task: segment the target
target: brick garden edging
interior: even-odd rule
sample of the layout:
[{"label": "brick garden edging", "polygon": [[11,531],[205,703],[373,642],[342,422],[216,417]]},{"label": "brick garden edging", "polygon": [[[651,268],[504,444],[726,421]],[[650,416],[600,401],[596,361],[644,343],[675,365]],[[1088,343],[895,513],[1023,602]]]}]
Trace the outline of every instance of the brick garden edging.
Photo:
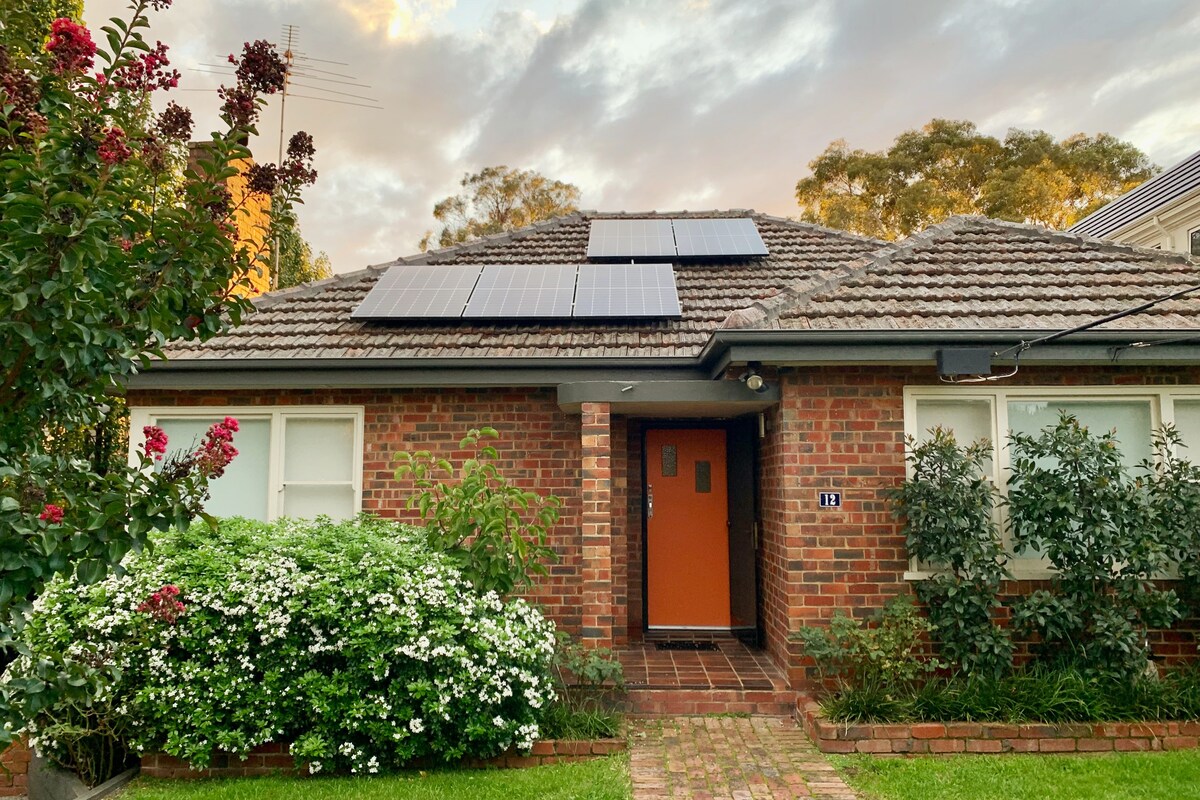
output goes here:
[{"label": "brick garden edging", "polygon": [[0,797],[16,797],[23,796],[27,793],[28,775],[32,754],[27,745],[26,741],[23,737],[7,747],[0,756]]},{"label": "brick garden edging", "polygon": [[[203,769],[193,769],[183,760],[161,753],[145,753],[141,759],[141,774],[152,777],[181,779],[255,777],[277,774],[305,774],[288,752],[288,743],[271,743],[253,749],[244,760],[237,756],[225,754],[214,754],[211,766]],[[530,752],[526,754],[514,751],[489,759],[464,761],[462,766],[470,768],[520,768],[583,760],[623,752],[628,748],[624,739],[598,739],[594,740],[543,740],[535,742]]]},{"label": "brick garden edging", "polygon": [[1200,722],[1015,724],[958,722],[895,724],[841,724],[824,720],[816,703],[802,698],[797,705],[797,715],[807,735],[823,753],[868,753],[877,755],[1045,753],[1072,753],[1150,751],[1193,749],[1200,746]]}]

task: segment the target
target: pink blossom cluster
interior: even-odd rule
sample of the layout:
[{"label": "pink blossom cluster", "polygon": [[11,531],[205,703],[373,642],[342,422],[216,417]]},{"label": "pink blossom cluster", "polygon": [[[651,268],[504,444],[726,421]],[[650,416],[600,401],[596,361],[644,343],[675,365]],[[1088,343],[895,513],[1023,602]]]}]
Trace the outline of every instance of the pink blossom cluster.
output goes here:
[{"label": "pink blossom cluster", "polygon": [[143,434],[145,438],[144,451],[147,456],[153,456],[155,460],[162,460],[168,444],[168,437],[161,427],[152,425],[143,427]]},{"label": "pink blossom cluster", "polygon": [[64,514],[64,509],[57,505],[53,504],[45,504],[43,511],[39,516],[40,520],[53,524],[58,524],[62,522]]},{"label": "pink blossom cluster", "polygon": [[157,42],[155,47],[141,56],[120,67],[113,76],[113,84],[120,89],[143,92],[159,89],[167,90],[177,87],[180,77],[178,70],[166,70],[170,63],[167,53],[167,46],[161,42]]},{"label": "pink blossom cluster", "polygon": [[225,469],[238,453],[232,444],[233,434],[240,429],[236,418],[225,417],[222,423],[216,423],[210,427],[200,447],[195,453],[197,465],[201,473],[213,478],[220,478],[224,473]]},{"label": "pink blossom cluster", "polygon": [[105,131],[104,139],[97,149],[97,155],[103,163],[111,165],[123,163],[131,157],[133,151],[128,144],[123,129],[117,126],[112,126]]},{"label": "pink blossom cluster", "polygon": [[137,608],[138,612],[147,614],[152,617],[168,624],[174,624],[187,608],[178,598],[180,591],[177,586],[168,584],[153,593],[142,603]]},{"label": "pink blossom cluster", "polygon": [[45,50],[53,56],[55,61],[55,71],[60,74],[68,72],[81,72],[91,67],[97,48],[88,29],[66,17],[53,20],[50,37],[45,45]]}]

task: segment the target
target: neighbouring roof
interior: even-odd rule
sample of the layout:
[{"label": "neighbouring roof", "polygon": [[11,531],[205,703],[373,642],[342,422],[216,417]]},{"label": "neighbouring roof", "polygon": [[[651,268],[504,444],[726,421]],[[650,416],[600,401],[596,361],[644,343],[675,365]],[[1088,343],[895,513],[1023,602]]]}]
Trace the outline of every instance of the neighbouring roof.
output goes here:
[{"label": "neighbouring roof", "polygon": [[[1031,226],[976,217],[956,217],[841,268],[829,277],[798,285],[729,317],[724,328],[838,330],[1059,330],[1090,322],[1200,283],[1200,266],[1184,255],[1111,242]],[[1200,292],[1106,324],[1106,328],[1155,330],[1200,329],[1200,296]]]},{"label": "neighbouring roof", "polygon": [[[884,246],[883,242],[749,211],[654,214],[604,214],[583,211],[517,231],[407,258],[261,297],[239,327],[205,343],[191,342],[172,344],[166,352],[170,360],[304,359],[413,358],[583,358],[696,357],[711,335],[731,313],[794,284],[816,279],[837,265]],[[717,263],[675,262],[675,272],[682,312],[680,320],[563,320],[535,324],[470,320],[376,322],[351,319],[351,313],[386,269],[411,264],[506,264],[585,263],[591,219],[666,217],[740,217],[753,218],[770,252],[766,258],[727,259]]]},{"label": "neighbouring roof", "polygon": [[1071,227],[1069,232],[1099,237],[1106,237],[1149,215],[1154,213],[1173,200],[1200,188],[1200,150],[1174,166],[1105,205]]}]

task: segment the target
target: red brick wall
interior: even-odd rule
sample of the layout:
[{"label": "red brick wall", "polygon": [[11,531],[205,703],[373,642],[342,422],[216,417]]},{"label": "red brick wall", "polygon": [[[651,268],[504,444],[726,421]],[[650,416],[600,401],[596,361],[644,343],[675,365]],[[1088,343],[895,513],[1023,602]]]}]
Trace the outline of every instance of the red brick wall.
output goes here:
[{"label": "red brick wall", "polygon": [[[784,400],[768,417],[768,436],[762,448],[763,604],[768,646],[778,662],[787,663],[794,686],[804,685],[806,675],[799,653],[785,642],[788,633],[804,625],[824,624],[838,608],[857,617],[869,616],[894,594],[910,590],[902,578],[907,565],[906,548],[885,493],[905,477],[904,449],[903,386],[939,383],[934,371],[868,366],[785,370],[780,377]],[[1132,370],[1128,368],[1058,367],[1025,368],[1005,385],[1167,385],[1200,383],[1200,369],[1164,368]],[[1180,630],[1158,634],[1153,639],[1157,653],[1175,658],[1197,653],[1191,623]],[[818,492],[842,491],[842,509],[820,509]]]},{"label": "red brick wall", "polygon": [[558,495],[563,501],[561,520],[553,532],[550,543],[560,557],[530,597],[544,605],[551,617],[565,629],[577,635],[581,627],[581,417],[566,414],[558,408],[554,389],[287,390],[259,393],[243,390],[182,393],[135,391],[128,395],[129,406],[158,406],[357,405],[365,408],[363,510],[391,518],[416,519],[416,514],[403,507],[412,490],[410,481],[397,481],[393,476],[394,455],[405,450],[427,449],[452,459],[466,456],[457,446],[464,432],[472,426],[490,425],[499,431],[500,465],[506,475],[523,488]]},{"label": "red brick wall", "polygon": [[28,791],[28,774],[32,755],[26,741],[22,738],[14,742],[6,748],[0,756],[0,797],[24,797]]}]

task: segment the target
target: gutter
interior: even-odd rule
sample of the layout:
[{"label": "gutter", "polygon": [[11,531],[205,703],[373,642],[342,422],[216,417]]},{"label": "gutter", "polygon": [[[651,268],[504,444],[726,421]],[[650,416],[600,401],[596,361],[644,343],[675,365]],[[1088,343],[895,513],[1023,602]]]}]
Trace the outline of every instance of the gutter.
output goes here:
[{"label": "gutter", "polygon": [[[131,376],[125,384],[130,389],[344,388],[348,387],[509,386],[549,386],[582,381],[650,381],[711,380],[721,378],[729,367],[755,362],[786,366],[822,366],[844,364],[934,365],[938,350],[950,347],[988,347],[1000,352],[1047,335],[1046,329],[976,330],[757,330],[717,330],[695,357],[521,358],[517,357],[405,359],[400,358],[224,359],[184,359],[156,363],[147,371]],[[1091,329],[1071,334],[1069,339],[1027,349],[1020,358],[1023,364],[1121,364],[1200,365],[1200,330]],[[1129,347],[1134,343],[1158,344],[1154,346]]]}]

